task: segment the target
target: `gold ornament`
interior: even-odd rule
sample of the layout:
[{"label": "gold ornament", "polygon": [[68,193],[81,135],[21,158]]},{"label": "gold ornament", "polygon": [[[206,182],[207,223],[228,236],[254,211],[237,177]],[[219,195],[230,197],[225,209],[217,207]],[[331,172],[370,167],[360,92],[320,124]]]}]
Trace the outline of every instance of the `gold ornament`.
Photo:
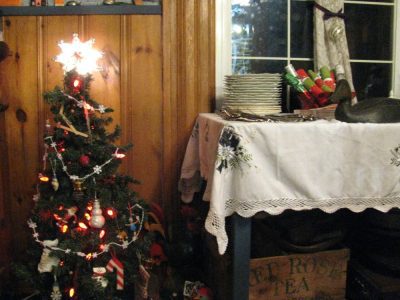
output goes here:
[{"label": "gold ornament", "polygon": [[75,191],[82,191],[82,183],[84,183],[80,180],[75,180],[74,182],[73,180],[74,190]]},{"label": "gold ornament", "polygon": [[118,238],[122,241],[126,240],[128,237],[127,233],[124,231],[119,231],[118,236]]}]

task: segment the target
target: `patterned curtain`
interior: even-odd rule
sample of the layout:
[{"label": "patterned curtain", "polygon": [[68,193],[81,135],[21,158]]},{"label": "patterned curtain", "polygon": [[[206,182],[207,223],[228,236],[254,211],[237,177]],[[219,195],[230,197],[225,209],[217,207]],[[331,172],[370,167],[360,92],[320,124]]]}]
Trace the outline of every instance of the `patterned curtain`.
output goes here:
[{"label": "patterned curtain", "polygon": [[[315,0],[314,13],[314,60],[315,68],[319,69],[323,66],[328,66],[332,69],[336,68],[337,65],[343,65],[345,76],[349,83],[354,93],[354,88],[349,57],[349,53],[345,29],[344,0]],[[355,97],[352,101],[356,101]]]}]

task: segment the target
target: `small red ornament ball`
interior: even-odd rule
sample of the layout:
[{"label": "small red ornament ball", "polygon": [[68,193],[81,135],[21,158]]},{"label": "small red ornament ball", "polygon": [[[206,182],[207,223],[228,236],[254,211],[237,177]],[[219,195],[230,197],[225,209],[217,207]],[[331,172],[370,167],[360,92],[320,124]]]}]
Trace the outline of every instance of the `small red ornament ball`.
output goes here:
[{"label": "small red ornament ball", "polygon": [[79,161],[82,166],[87,166],[89,164],[90,160],[89,156],[85,155],[82,155],[79,160]]}]

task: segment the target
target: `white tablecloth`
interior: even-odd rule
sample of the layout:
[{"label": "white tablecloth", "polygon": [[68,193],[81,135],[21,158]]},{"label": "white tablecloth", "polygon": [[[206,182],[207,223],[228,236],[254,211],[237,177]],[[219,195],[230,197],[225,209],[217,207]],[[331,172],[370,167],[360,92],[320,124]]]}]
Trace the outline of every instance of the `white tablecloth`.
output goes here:
[{"label": "white tablecloth", "polygon": [[400,207],[400,167],[395,166],[399,161],[396,151],[400,141],[400,123],[390,124],[352,124],[335,121],[320,121],[297,123],[281,123],[225,121],[215,114],[199,114],[186,150],[179,185],[183,202],[190,202],[194,193],[200,190],[201,177],[208,182],[203,198],[211,202],[205,226],[210,233],[216,236],[220,254],[225,253],[228,242],[228,238],[225,228],[225,218],[235,213],[249,218],[258,212],[264,211],[274,215],[282,213],[285,209],[302,210],[318,208],[329,213],[345,207],[357,213],[371,207],[384,212],[394,207]]}]

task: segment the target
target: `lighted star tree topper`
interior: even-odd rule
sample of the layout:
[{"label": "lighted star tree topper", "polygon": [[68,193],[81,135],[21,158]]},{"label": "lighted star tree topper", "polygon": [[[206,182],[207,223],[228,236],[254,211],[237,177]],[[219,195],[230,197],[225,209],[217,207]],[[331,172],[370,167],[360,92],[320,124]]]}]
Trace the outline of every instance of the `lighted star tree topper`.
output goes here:
[{"label": "lighted star tree topper", "polygon": [[74,70],[79,74],[82,75],[90,74],[100,69],[96,61],[102,57],[102,53],[94,48],[92,47],[96,40],[90,39],[85,42],[81,42],[76,32],[73,36],[71,43],[65,43],[64,41],[60,41],[58,45],[61,49],[61,53],[55,58],[55,61],[61,63],[63,66],[63,71],[68,72]]}]

